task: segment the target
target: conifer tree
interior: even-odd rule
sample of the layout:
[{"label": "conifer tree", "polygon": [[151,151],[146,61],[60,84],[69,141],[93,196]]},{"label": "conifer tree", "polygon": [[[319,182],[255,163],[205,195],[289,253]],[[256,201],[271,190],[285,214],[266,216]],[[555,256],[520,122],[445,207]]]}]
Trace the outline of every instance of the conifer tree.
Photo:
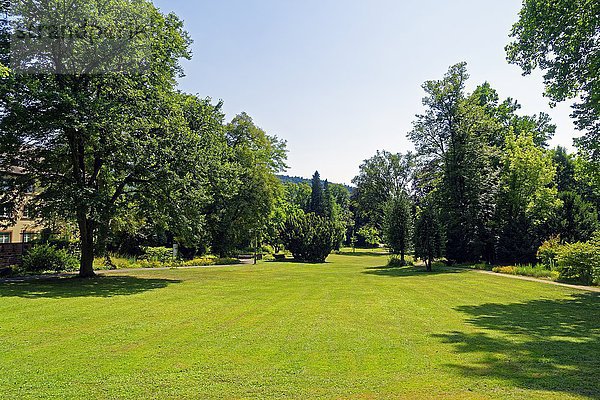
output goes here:
[{"label": "conifer tree", "polygon": [[324,197],[323,188],[319,173],[320,172],[316,171],[312,179],[312,186],[311,199],[309,207],[309,211],[321,216],[324,215],[325,210],[324,203]]}]

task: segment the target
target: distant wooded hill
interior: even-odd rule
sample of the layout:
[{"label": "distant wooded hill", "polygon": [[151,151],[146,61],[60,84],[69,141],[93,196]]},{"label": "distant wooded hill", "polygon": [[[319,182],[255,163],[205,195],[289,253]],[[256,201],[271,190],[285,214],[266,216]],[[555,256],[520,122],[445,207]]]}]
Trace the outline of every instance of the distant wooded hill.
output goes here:
[{"label": "distant wooded hill", "polygon": [[[311,184],[311,179],[304,178],[295,176],[281,175],[277,175],[277,176],[283,184],[288,183],[295,183],[293,184],[304,183]],[[354,187],[343,184],[341,185],[345,187],[346,187],[351,194],[353,193],[355,189]],[[330,182],[333,183],[335,182]]]}]

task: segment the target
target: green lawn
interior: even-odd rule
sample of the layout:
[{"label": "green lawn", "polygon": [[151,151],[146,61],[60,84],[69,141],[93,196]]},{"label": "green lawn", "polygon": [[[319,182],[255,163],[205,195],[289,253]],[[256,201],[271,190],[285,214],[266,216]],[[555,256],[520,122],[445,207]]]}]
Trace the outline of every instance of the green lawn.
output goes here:
[{"label": "green lawn", "polygon": [[329,264],[315,266],[290,263],[266,263],[261,265],[193,270],[143,271],[111,276],[88,282],[73,280],[30,283],[0,284],[0,399],[78,398],[83,399],[178,398],[292,398],[305,399],[328,398],[369,399],[401,398],[520,399],[600,398],[600,296],[560,287],[481,274],[473,271],[424,273],[416,269],[386,269],[386,257],[359,253],[355,255],[331,256]]}]

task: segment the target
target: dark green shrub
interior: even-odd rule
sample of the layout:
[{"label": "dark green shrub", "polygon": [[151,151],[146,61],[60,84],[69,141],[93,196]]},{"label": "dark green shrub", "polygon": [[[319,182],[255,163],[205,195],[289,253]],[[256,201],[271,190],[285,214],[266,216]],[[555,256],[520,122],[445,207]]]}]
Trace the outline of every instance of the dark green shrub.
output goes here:
[{"label": "dark green shrub", "polygon": [[335,222],[325,217],[319,216],[313,213],[298,212],[288,217],[284,225],[283,234],[283,241],[286,247],[293,255],[296,260],[303,262],[323,263],[335,247],[338,237],[338,229]]},{"label": "dark green shrub", "polygon": [[68,253],[68,251],[64,249],[58,249],[51,245],[37,245],[27,252],[23,258],[23,263],[22,267],[25,272],[32,272],[36,273],[48,271],[60,272],[63,271],[71,271],[76,270],[78,266],[78,262],[77,258]]}]

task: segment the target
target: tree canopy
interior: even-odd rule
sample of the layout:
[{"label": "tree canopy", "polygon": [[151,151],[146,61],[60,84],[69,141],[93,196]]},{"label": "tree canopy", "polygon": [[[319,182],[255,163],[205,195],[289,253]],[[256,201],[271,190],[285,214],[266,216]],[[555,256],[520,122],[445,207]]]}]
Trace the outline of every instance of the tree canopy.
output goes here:
[{"label": "tree canopy", "polygon": [[546,95],[554,102],[560,102],[569,99],[576,99],[573,116],[579,129],[587,130],[588,134],[579,140],[580,146],[589,151],[592,158],[600,158],[600,44],[600,3],[592,0],[524,0],[519,21],[514,25],[511,35],[515,40],[506,47],[509,61],[521,67],[526,75],[538,68],[545,72]]}]

